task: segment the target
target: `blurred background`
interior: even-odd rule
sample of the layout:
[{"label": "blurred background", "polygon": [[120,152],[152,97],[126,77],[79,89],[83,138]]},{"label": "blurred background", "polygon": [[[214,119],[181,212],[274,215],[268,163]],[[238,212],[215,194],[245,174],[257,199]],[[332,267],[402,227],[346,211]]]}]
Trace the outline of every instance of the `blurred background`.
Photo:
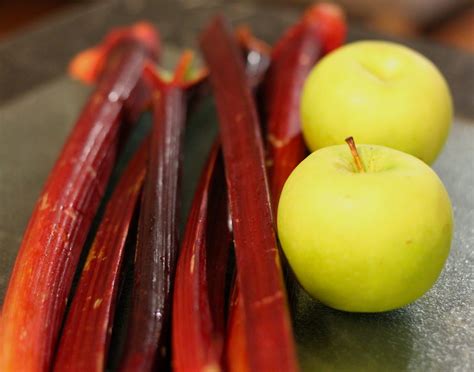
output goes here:
[{"label": "blurred background", "polygon": [[[350,21],[369,29],[392,35],[407,37],[422,37],[465,50],[474,52],[474,0],[334,0],[347,10]],[[90,0],[0,0],[0,41],[9,35],[49,15],[77,6],[95,2]],[[259,2],[271,6],[288,6],[302,8],[315,1],[309,0],[239,0],[243,2]],[[213,2],[213,0],[180,0],[194,3],[198,6]]]}]

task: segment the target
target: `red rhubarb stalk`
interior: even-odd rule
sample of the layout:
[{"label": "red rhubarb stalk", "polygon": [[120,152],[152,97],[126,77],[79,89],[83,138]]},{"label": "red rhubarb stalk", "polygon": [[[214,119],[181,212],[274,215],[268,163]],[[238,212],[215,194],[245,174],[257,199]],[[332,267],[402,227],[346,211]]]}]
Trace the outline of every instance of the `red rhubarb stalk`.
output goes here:
[{"label": "red rhubarb stalk", "polygon": [[[238,281],[234,280],[229,309],[227,336],[225,346],[225,358],[228,369],[232,371],[245,371],[249,370],[248,358],[246,352],[244,323],[242,302],[239,298],[240,296],[239,292]],[[271,47],[269,45],[255,37],[247,26],[239,26],[236,31],[237,40],[241,49],[242,49],[246,67],[246,72],[249,86],[254,90],[258,90],[267,72],[270,62]]]},{"label": "red rhubarb stalk", "polygon": [[126,240],[138,197],[144,180],[146,168],[146,160],[148,153],[148,142],[144,142],[126,168],[109,201],[85,264],[64,326],[57,353],[54,370],[59,371],[104,371],[111,326],[114,314],[114,308],[119,282],[119,274]]},{"label": "red rhubarb stalk", "polygon": [[[230,237],[227,220],[225,185],[223,171],[217,157],[218,149],[216,144],[212,150],[207,164],[203,171],[190,213],[185,231],[176,273],[173,300],[172,338],[173,354],[173,368],[178,371],[217,371],[223,369],[223,347],[225,336],[224,316],[225,312],[225,287],[227,270],[228,248]],[[260,82],[268,65],[270,47],[253,37],[248,28],[239,28],[236,33],[242,52],[247,61],[247,75],[251,78],[251,82],[255,87]]]},{"label": "red rhubarb stalk", "polygon": [[304,83],[310,71],[321,56],[325,53],[341,45],[344,41],[346,27],[343,13],[337,5],[323,3],[310,8],[304,15],[301,20],[288,30],[277,43],[272,52],[270,66],[264,81],[264,105],[267,112],[267,162],[270,188],[275,214],[283,185],[292,171],[306,156],[307,152],[301,132],[300,113],[300,98]]},{"label": "red rhubarb stalk", "polygon": [[[263,99],[267,123],[267,141],[266,145],[267,155],[266,159],[273,210],[276,216],[279,197],[285,181],[296,166],[303,160],[307,153],[301,132],[300,114],[299,109],[301,92],[306,78],[314,65],[322,55],[340,46],[344,41],[346,33],[346,26],[342,10],[337,5],[320,3],[308,9],[301,19],[282,36],[275,46],[271,54],[270,63],[263,82]],[[229,363],[232,367],[237,362],[245,360],[245,341],[242,327],[243,323],[242,308],[239,297],[239,289],[236,283],[230,311],[228,343],[226,347]],[[260,45],[250,32],[245,29],[240,38],[246,45]],[[263,54],[269,49],[262,49]],[[242,370],[238,366],[235,370]]]},{"label": "red rhubarb stalk", "polygon": [[47,371],[51,366],[53,350],[56,343],[75,269],[90,226],[101,199],[115,159],[119,125],[123,104],[142,73],[144,61],[155,52],[146,41],[134,37],[126,38],[112,48],[108,61],[104,66],[100,82],[86,104],[56,163],[49,176],[34,210],[19,250],[5,297],[0,325],[0,371]]},{"label": "red rhubarb stalk", "polygon": [[172,326],[173,366],[175,371],[220,371],[222,367],[222,354],[224,339],[224,327],[225,286],[230,237],[227,221],[225,182],[222,164],[218,156],[219,147],[216,143],[211,151],[210,156],[201,176],[188,219],[185,231],[176,273],[174,294]]},{"label": "red rhubarb stalk", "polygon": [[154,86],[152,98],[154,115],[150,147],[148,170],[145,181],[139,219],[137,246],[135,260],[133,298],[126,343],[120,366],[121,371],[148,371],[154,368],[168,368],[170,353],[171,304],[174,274],[178,255],[178,227],[179,185],[182,141],[186,111],[186,101],[185,97],[187,84],[183,79],[191,61],[189,53],[185,53],[179,63],[172,81],[167,83],[154,73],[150,67],[146,70]]},{"label": "red rhubarb stalk", "polygon": [[[72,59],[69,65],[68,70],[70,76],[86,84],[96,84],[101,77],[103,69],[111,51],[117,43],[128,39],[139,38],[148,46],[153,53],[152,58],[157,60],[159,48],[159,40],[156,36],[156,31],[151,25],[145,22],[139,22],[130,27],[124,27],[116,28],[109,32],[102,42],[97,45],[80,52]],[[125,124],[132,124],[137,122],[141,113],[147,109],[151,100],[150,94],[151,90],[148,83],[147,78],[139,79],[124,105],[124,118]],[[124,129],[121,137],[126,138],[131,128],[127,125]]]},{"label": "red rhubarb stalk", "polygon": [[70,62],[68,68],[69,75],[75,79],[87,84],[95,84],[101,77],[111,51],[118,43],[122,43],[126,40],[140,40],[149,50],[152,55],[153,59],[157,59],[160,48],[160,43],[156,31],[151,24],[144,22],[138,22],[132,26],[115,28],[108,33],[101,43],[78,53]]},{"label": "red rhubarb stalk", "polygon": [[[270,65],[263,82],[264,105],[267,122],[267,141],[266,145],[267,153],[266,161],[274,214],[276,214],[280,194],[286,180],[295,167],[303,160],[307,152],[301,133],[301,128],[299,108],[301,91],[306,78],[314,65],[322,55],[338,47],[345,41],[346,27],[342,10],[335,5],[320,3],[307,10],[301,20],[288,30],[280,39],[275,46],[271,54]],[[229,360],[233,362],[245,360],[245,342],[242,328],[243,322],[238,286],[236,284],[230,308],[229,330],[228,343],[226,348]],[[242,30],[240,40],[247,45],[259,45],[259,41],[255,39],[248,30]],[[264,54],[269,49],[261,49]],[[243,370],[238,367],[234,370]]]},{"label": "red rhubarb stalk", "polygon": [[226,178],[229,196],[237,264],[237,274],[243,310],[245,341],[249,369],[257,371],[270,371],[277,370],[292,371],[297,370],[296,356],[279,255],[274,231],[270,199],[267,183],[260,126],[251,92],[247,82],[244,65],[237,45],[223,18],[217,17],[203,33],[201,40],[201,48],[210,71],[210,78],[216,100],[224,157]]},{"label": "red rhubarb stalk", "polygon": [[247,350],[245,330],[245,324],[243,302],[239,289],[238,281],[236,279],[233,284],[231,299],[229,307],[228,326],[227,336],[225,348],[225,354],[226,364],[229,370],[239,372],[250,371]]}]

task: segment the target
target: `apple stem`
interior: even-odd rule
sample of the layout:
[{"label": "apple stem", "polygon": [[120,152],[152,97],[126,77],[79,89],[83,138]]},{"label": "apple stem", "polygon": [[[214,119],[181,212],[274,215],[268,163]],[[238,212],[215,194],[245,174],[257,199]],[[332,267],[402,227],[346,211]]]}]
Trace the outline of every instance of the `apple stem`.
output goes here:
[{"label": "apple stem", "polygon": [[346,137],[345,141],[348,145],[350,149],[354,159],[357,170],[361,173],[364,173],[365,171],[361,158],[357,150],[357,148],[354,140],[352,136],[347,138]]}]

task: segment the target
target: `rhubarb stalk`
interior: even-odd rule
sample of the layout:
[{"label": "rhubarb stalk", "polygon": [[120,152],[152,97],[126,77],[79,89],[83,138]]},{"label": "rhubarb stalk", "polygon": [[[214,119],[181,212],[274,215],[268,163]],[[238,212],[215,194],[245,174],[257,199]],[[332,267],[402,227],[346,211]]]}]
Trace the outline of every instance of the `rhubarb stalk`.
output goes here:
[{"label": "rhubarb stalk", "polygon": [[272,51],[270,66],[264,81],[264,98],[267,121],[267,163],[270,189],[275,213],[277,208],[280,194],[286,180],[295,167],[303,160],[307,153],[301,131],[300,114],[300,98],[304,83],[309,73],[315,64],[322,55],[341,45],[344,41],[346,28],[343,14],[338,6],[330,4],[319,4],[310,8],[304,14],[301,20],[288,30],[279,40]]},{"label": "rhubarb stalk", "polygon": [[[314,65],[322,55],[341,45],[345,37],[346,29],[343,12],[337,6],[329,4],[319,4],[306,11],[302,18],[281,37],[272,51],[269,66],[262,85],[264,115],[266,119],[266,160],[273,211],[276,214],[280,194],[286,180],[295,167],[303,160],[307,152],[302,136],[299,109],[301,91],[307,76]],[[228,343],[226,347],[230,366],[239,363],[245,364],[245,341],[242,327],[244,321],[239,296],[239,289],[236,282],[230,308]],[[241,34],[239,39],[246,45],[262,45],[245,29]],[[287,276],[290,296],[292,292],[292,279]],[[269,50],[261,48],[263,55]],[[236,370],[243,369],[236,366]]]},{"label": "rhubarb stalk", "polygon": [[[72,59],[68,67],[69,76],[86,84],[95,84],[101,79],[105,64],[115,46],[119,42],[136,38],[141,39],[150,48],[152,60],[158,60],[160,49],[160,42],[157,36],[157,32],[151,25],[146,22],[138,22],[130,27],[120,27],[112,29],[107,35],[102,42],[97,45],[80,52]],[[132,124],[137,122],[141,113],[147,109],[151,101],[150,93],[151,91],[148,80],[144,78],[138,81],[134,88],[130,93],[124,105],[124,119],[127,124]],[[128,132],[130,128],[125,128],[124,132]],[[128,133],[124,133],[124,138]]]},{"label": "rhubarb stalk", "polygon": [[222,369],[222,354],[225,330],[224,322],[225,284],[230,237],[227,221],[225,182],[222,164],[219,155],[219,147],[217,142],[212,149],[198,185],[186,226],[176,274],[173,309],[173,366],[176,371],[218,371]]},{"label": "rhubarb stalk", "polygon": [[60,341],[55,363],[55,371],[104,371],[111,325],[113,320],[114,308],[119,282],[119,272],[124,252],[124,248],[135,207],[145,175],[148,150],[148,142],[144,142],[126,168],[109,201],[85,264],[65,324]]},{"label": "rhubarb stalk", "polygon": [[[224,368],[223,357],[223,349],[226,330],[224,323],[227,302],[225,298],[225,288],[228,271],[228,259],[230,234],[227,221],[225,185],[224,176],[218,156],[218,145],[214,144],[208,162],[203,171],[187,223],[177,267],[173,300],[172,336],[173,340],[173,368],[178,371],[197,371],[220,370]],[[247,63],[247,75],[252,86],[257,88],[268,66],[270,46],[253,37],[248,28],[240,27],[235,34]]]},{"label": "rhubarb stalk", "polygon": [[185,53],[178,65],[172,82],[165,82],[148,67],[146,71],[152,82],[154,88],[152,96],[153,106],[153,124],[150,147],[148,170],[145,181],[138,226],[138,237],[135,260],[133,297],[125,347],[120,366],[121,371],[148,371],[154,368],[168,368],[170,352],[170,335],[171,305],[174,275],[178,252],[178,227],[179,187],[182,141],[186,111],[186,90],[191,85],[185,80],[191,61],[190,53]]},{"label": "rhubarb stalk", "polygon": [[277,245],[275,235],[267,183],[260,126],[255,106],[245,73],[245,68],[235,40],[222,18],[217,17],[203,33],[201,39],[201,48],[210,71],[210,78],[216,101],[224,158],[237,264],[237,274],[243,310],[245,340],[249,369],[258,371],[277,370],[293,371],[297,369],[295,349]]},{"label": "rhubarb stalk", "polygon": [[144,61],[156,52],[156,36],[150,31],[145,41],[140,37],[127,37],[117,42],[111,50],[102,70],[100,82],[86,104],[45,184],[28,225],[13,269],[4,302],[0,324],[0,371],[45,371],[50,369],[54,347],[56,343],[75,269],[90,226],[101,199],[115,159],[119,126],[123,105],[141,75]]}]

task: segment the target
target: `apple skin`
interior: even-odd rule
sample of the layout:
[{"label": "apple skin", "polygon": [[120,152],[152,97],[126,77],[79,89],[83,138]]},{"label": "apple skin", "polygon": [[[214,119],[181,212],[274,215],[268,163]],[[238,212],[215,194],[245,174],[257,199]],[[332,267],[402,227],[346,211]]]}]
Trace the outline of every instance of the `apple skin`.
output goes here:
[{"label": "apple skin", "polygon": [[349,44],[330,53],[315,66],[305,82],[301,103],[301,117],[303,134],[308,147],[313,151],[327,146],[344,143],[346,137],[353,136],[361,143],[367,143],[383,145],[414,155],[428,164],[433,162],[443,147],[450,130],[452,119],[452,101],[448,85],[439,71],[429,60],[417,52],[406,47],[394,43],[378,41],[362,41]]},{"label": "apple skin", "polygon": [[358,145],[358,150],[366,170],[365,174],[357,172],[351,153],[347,145],[339,145],[324,148],[313,153],[297,166],[285,184],[279,201],[277,217],[278,233],[282,248],[298,280],[308,293],[328,306],[341,310],[355,312],[380,312],[398,308],[410,303],[425,293],[436,281],[449,254],[453,225],[452,209],[449,197],[442,183],[434,171],[422,161],[410,155],[387,147],[375,145]]}]

